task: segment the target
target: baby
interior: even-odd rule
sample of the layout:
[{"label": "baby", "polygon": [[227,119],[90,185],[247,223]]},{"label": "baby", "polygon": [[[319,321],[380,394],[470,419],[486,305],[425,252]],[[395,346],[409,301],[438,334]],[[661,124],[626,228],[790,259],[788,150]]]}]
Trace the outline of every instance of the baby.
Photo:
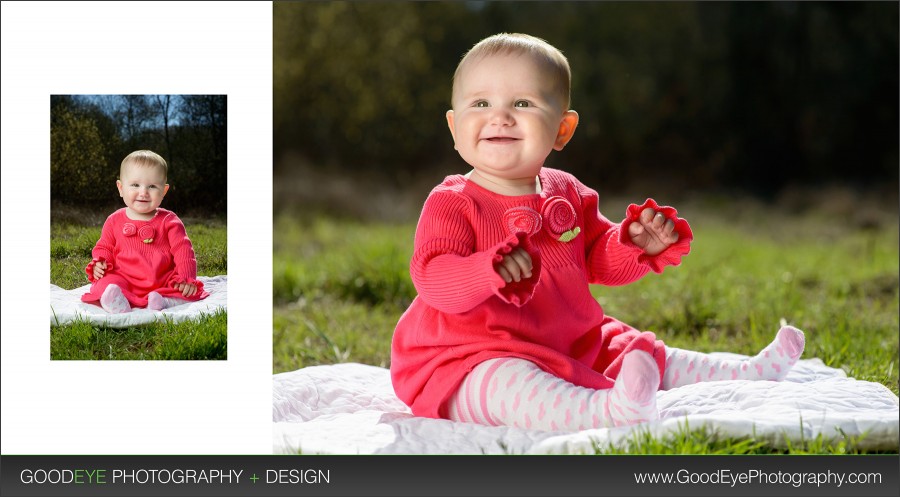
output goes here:
[{"label": "baby", "polygon": [[193,247],[182,222],[173,212],[159,207],[169,188],[167,181],[167,163],[160,155],[148,150],[141,150],[130,153],[122,162],[117,188],[126,206],[112,213],[105,221],[100,238],[92,252],[92,260],[86,268],[87,277],[92,283],[90,291],[82,296],[82,302],[97,303],[109,313],[128,313],[133,307],[144,307],[157,310],[208,297],[202,283],[196,279],[196,260]]},{"label": "baby", "polygon": [[631,204],[622,223],[612,223],[598,211],[598,194],[564,171],[542,167],[551,150],[562,150],[571,139],[578,123],[578,113],[569,109],[570,68],[563,54],[541,39],[521,34],[499,34],[478,42],[462,59],[453,78],[452,109],[445,115],[458,153],[473,169],[465,175],[448,176],[427,198],[416,231],[410,274],[419,294],[397,324],[392,343],[391,374],[396,393],[419,416],[552,431],[618,426],[659,419],[655,392],[697,382],[719,380],[782,380],[804,350],[804,333],[788,325],[781,328],[771,344],[748,360],[723,360],[701,353],[667,347],[650,332],[642,332],[607,315],[589,291],[589,284],[622,285],[638,280],[650,271],[661,273],[666,265],[678,266],[694,238],[688,223],[673,210],[648,198],[642,206]]}]

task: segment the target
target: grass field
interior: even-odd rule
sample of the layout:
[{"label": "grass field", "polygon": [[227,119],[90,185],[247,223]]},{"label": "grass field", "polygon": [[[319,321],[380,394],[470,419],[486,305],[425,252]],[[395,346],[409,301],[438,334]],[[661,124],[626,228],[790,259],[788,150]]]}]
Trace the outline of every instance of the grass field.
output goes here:
[{"label": "grass field", "polygon": [[[196,321],[178,323],[162,322],[151,325],[121,329],[113,329],[82,322],[50,327],[50,359],[67,360],[90,360],[94,359],[137,360],[169,359],[174,360],[222,360],[227,358],[227,312],[217,312]],[[51,220],[51,283],[66,289],[77,288],[88,283],[84,269],[91,259],[91,251],[99,238],[102,220],[89,226],[64,218]],[[223,220],[184,218],[198,261],[198,276],[210,276],[227,274],[227,229]]]},{"label": "grass field", "polygon": [[[653,331],[670,346],[709,352],[718,350],[753,355],[772,340],[782,318],[803,330],[808,338],[804,358],[816,357],[858,379],[879,382],[898,394],[898,332],[900,328],[898,226],[895,212],[863,219],[849,212],[835,214],[819,208],[787,213],[756,204],[730,207],[712,199],[682,209],[679,213],[690,220],[695,234],[691,252],[682,265],[622,287],[594,287],[592,291],[607,313],[639,328]],[[321,363],[355,362],[389,367],[391,337],[395,323],[416,294],[408,275],[415,223],[363,223],[323,217],[276,215],[274,249],[274,316],[273,365],[275,374]],[[700,433],[665,442],[637,439],[631,453],[771,453],[751,440],[717,442]],[[792,447],[792,453],[853,453],[852,439],[834,447],[812,439],[801,447]],[[609,212],[624,212],[618,207]]]}]

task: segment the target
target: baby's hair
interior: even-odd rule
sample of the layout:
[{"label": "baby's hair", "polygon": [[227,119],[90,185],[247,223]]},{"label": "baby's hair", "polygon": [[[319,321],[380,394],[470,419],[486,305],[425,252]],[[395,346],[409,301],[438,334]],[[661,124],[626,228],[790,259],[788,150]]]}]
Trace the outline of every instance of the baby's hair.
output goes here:
[{"label": "baby's hair", "polygon": [[571,87],[571,72],[569,64],[562,52],[544,40],[530,35],[518,33],[498,33],[482,40],[472,47],[463,57],[458,65],[453,77],[453,88],[464,67],[470,62],[494,55],[528,55],[549,72],[555,83],[558,93],[565,105],[565,110],[569,110]]},{"label": "baby's hair", "polygon": [[165,178],[167,179],[167,163],[163,157],[153,151],[147,150],[138,150],[131,153],[123,159],[120,168],[120,179],[127,164],[132,164],[137,166],[154,167],[158,167],[162,169]]}]

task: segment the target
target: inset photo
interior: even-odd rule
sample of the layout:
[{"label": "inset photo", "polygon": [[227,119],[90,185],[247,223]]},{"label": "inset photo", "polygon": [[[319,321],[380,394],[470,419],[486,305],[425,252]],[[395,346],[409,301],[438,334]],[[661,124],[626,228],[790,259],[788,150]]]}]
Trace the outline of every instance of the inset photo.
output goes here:
[{"label": "inset photo", "polygon": [[227,95],[151,95],[52,95],[50,118],[51,217],[50,222],[50,359],[58,360],[227,360]]}]

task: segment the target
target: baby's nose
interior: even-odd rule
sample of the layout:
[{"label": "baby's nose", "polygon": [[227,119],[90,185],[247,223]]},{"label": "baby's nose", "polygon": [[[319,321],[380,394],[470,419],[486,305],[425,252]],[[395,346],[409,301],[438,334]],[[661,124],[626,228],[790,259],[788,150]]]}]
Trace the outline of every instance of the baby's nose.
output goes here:
[{"label": "baby's nose", "polygon": [[492,113],[490,122],[493,124],[505,125],[512,124],[514,121],[512,114],[506,109],[501,107],[495,107]]}]

